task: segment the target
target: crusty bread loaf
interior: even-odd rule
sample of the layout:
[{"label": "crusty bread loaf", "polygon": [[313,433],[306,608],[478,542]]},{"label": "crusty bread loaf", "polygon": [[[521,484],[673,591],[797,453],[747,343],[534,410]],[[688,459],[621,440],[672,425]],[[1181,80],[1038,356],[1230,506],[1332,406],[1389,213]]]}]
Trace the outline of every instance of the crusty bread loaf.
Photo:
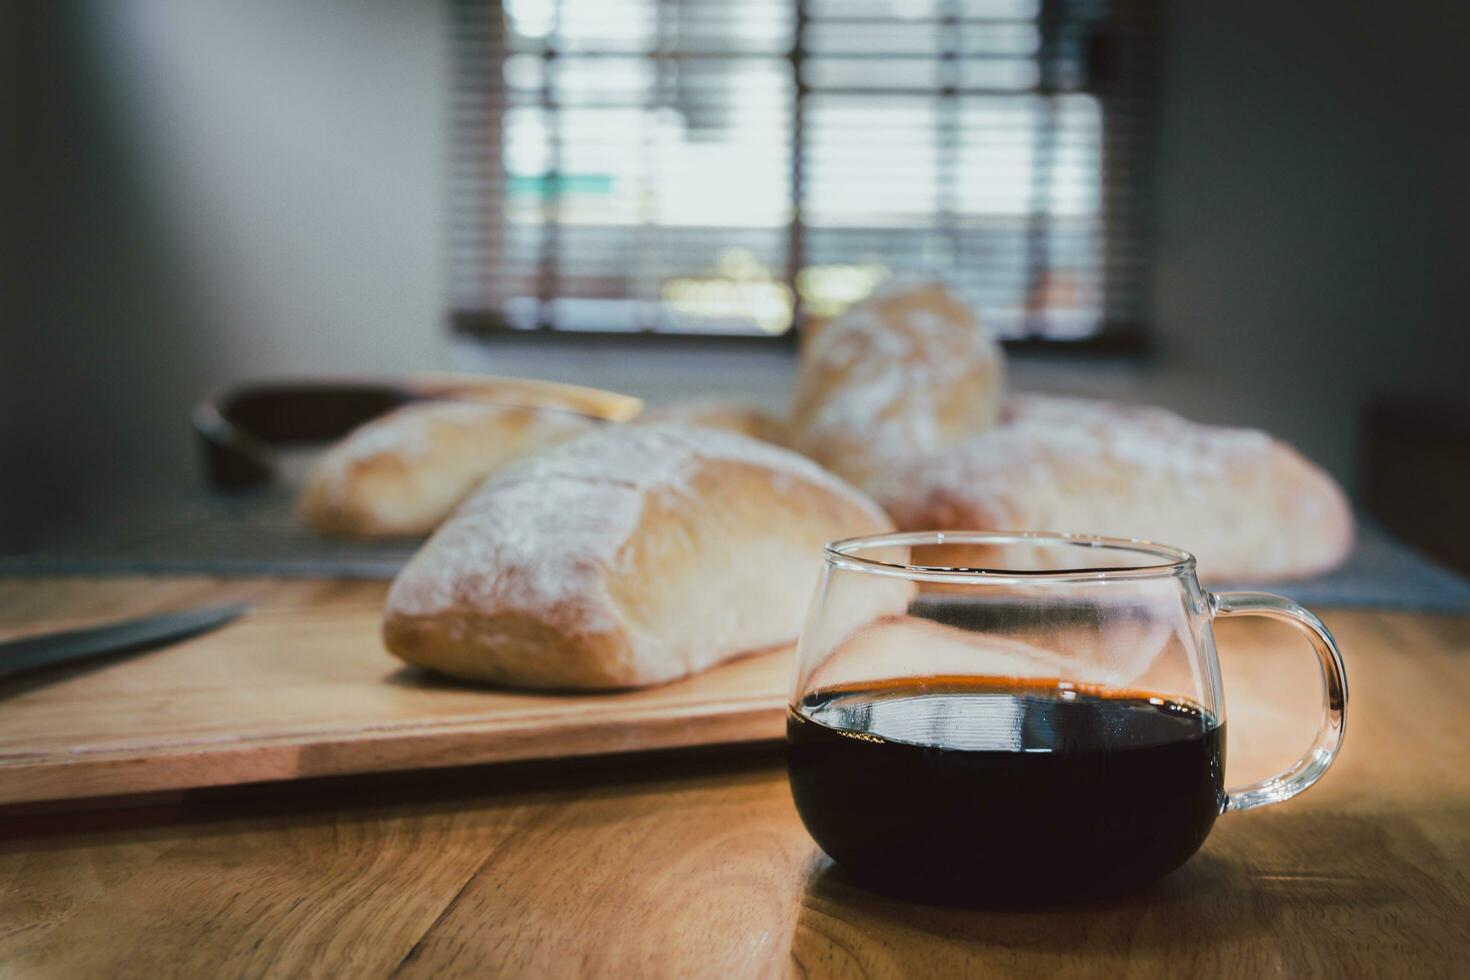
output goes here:
[{"label": "crusty bread loaf", "polygon": [[887,288],[836,318],[805,342],[799,358],[790,427],[790,445],[860,485],[904,459],[924,456],[985,429],[996,421],[1004,382],[1004,360],[1000,349],[965,304],[938,285]]},{"label": "crusty bread loaf", "polygon": [[1328,475],[1290,447],[1259,431],[1199,426],[1163,409],[1130,407],[1090,400],[1030,395],[1009,398],[999,426],[929,457],[922,465],[894,471],[870,483],[869,489],[903,529],[1046,530],[1143,538],[1177,546],[1196,553],[1202,578],[1258,580],[1308,575],[1332,569],[1346,557],[1354,539],[1353,520],[1344,494]]},{"label": "crusty bread loaf", "polygon": [[678,402],[648,408],[635,420],[639,424],[673,424],[706,427],[731,431],[780,445],[785,443],[785,422],[774,414],[753,404],[734,400],[711,398]]},{"label": "crusty bread loaf", "polygon": [[553,408],[534,408],[469,401],[424,401],[407,405],[359,427],[317,459],[297,506],[301,518],[320,533],[362,537],[423,535],[433,530],[489,474],[512,459],[586,432],[598,423],[581,415]]},{"label": "crusty bread loaf", "polygon": [[385,611],[384,636],[388,650],[410,663],[464,678],[535,688],[620,688],[666,682],[736,656],[795,640],[822,563],[822,547],[829,540],[892,529],[890,520],[866,497],[808,460],[775,446],[719,430],[650,425],[609,427],[521,461],[489,478],[432,537],[394,581]]}]

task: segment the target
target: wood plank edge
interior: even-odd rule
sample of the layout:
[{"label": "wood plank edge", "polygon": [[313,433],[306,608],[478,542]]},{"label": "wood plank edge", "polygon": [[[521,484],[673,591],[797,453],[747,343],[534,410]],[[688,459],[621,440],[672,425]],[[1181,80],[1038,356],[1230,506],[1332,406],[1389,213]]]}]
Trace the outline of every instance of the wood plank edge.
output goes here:
[{"label": "wood plank edge", "polygon": [[55,761],[6,768],[0,787],[0,805],[79,799],[356,774],[598,755],[671,748],[770,741],[784,737],[785,704],[764,698],[732,703],[716,703],[672,717],[624,714],[577,720],[555,728],[485,730],[484,725],[416,731],[389,730],[349,738],[222,743],[162,755],[83,757],[59,763]]}]

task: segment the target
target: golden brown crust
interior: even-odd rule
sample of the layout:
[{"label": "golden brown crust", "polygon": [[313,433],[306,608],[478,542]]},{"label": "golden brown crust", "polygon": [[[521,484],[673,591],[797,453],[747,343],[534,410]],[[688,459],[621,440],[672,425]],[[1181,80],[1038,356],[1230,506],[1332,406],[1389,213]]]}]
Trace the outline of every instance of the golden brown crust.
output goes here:
[{"label": "golden brown crust", "polygon": [[1015,395],[998,411],[1003,380],[999,355],[974,340],[973,320],[944,290],[930,287],[877,297],[836,319],[813,338],[800,359],[791,427],[793,445],[871,492],[903,529],[1045,530],[1154,539],[1195,551],[1203,577],[1263,579],[1317,574],[1341,564],[1353,545],[1353,521],[1345,496],[1329,476],[1290,448],[1261,433],[1194,425],[1169,412],[1077,399]]},{"label": "golden brown crust", "polygon": [[383,634],[390,651],[407,661],[459,677],[534,688],[608,689],[666,682],[741,655],[794,641],[821,566],[823,544],[832,539],[891,530],[892,524],[870,500],[796,454],[731,433],[673,426],[634,426],[606,430],[530,459],[495,476],[432,538],[393,584]]},{"label": "golden brown crust", "polygon": [[314,467],[298,502],[298,516],[320,534],[358,537],[422,536],[433,530],[487,475],[514,459],[588,430],[595,422],[564,411],[460,401],[414,403],[361,426],[323,454]]},{"label": "golden brown crust", "polygon": [[1197,555],[1201,577],[1208,580],[1293,578],[1322,573],[1339,565],[1351,551],[1355,530],[1347,498],[1331,477],[1292,448],[1260,432],[1198,425],[1164,410],[1032,395],[1013,398],[1004,424],[944,452],[926,466],[884,481],[875,494],[902,529],[1049,530],[1143,538],[1183,548]]},{"label": "golden brown crust", "polygon": [[[458,610],[429,617],[388,616],[383,626],[384,646],[407,663],[458,678],[492,684],[543,689],[608,689],[636,686],[618,666],[627,663],[626,637],[613,631],[590,634],[566,634],[532,616],[515,611],[486,614]],[[545,657],[544,650],[555,647],[557,657]]]},{"label": "golden brown crust", "polygon": [[1000,350],[964,303],[938,284],[882,291],[825,325],[803,345],[799,360],[789,432],[792,446],[861,485],[886,471],[984,430],[996,421],[1004,380],[1004,360]]},{"label": "golden brown crust", "polygon": [[621,551],[616,572],[608,577],[608,590],[631,634],[643,634],[659,645],[672,634],[694,640],[667,645],[691,672],[707,667],[704,643],[725,650],[720,659],[794,640],[820,566],[825,545],[832,540],[889,530],[893,526],[874,509],[819,485],[790,479],[759,465],[712,459],[689,478],[689,494],[650,496],[638,528]]}]

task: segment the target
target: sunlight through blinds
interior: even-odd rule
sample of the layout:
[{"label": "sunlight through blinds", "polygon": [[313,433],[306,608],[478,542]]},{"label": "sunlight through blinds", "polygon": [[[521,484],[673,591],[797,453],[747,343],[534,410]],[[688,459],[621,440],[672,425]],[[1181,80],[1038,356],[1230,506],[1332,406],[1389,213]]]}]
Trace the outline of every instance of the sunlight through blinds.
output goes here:
[{"label": "sunlight through blinds", "polygon": [[452,294],[457,323],[472,329],[782,335],[804,315],[830,316],[889,276],[941,278],[960,290],[1003,336],[1069,339],[1137,333],[1143,326],[1158,15],[1156,3],[1069,0],[640,0],[451,0],[454,67],[451,214]]}]

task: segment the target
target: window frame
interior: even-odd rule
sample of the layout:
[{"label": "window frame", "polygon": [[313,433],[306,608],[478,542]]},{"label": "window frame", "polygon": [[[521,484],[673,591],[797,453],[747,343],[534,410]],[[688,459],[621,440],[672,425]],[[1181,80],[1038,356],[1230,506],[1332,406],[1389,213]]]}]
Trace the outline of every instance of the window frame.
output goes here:
[{"label": "window frame", "polygon": [[[1128,21],[1143,28],[1132,33],[1104,32],[1088,39],[1087,60],[1092,84],[1079,88],[1059,87],[1054,79],[1040,78],[1032,94],[1055,95],[1078,92],[1095,96],[1103,114],[1103,136],[1100,146],[1103,244],[1100,263],[1104,288],[1115,274],[1116,255],[1109,245],[1116,238],[1136,245],[1142,266],[1130,275],[1140,315],[1123,318],[1105,317],[1096,334],[1074,338],[1027,335],[1000,339],[1011,353],[1146,358],[1153,353],[1152,309],[1154,240],[1153,219],[1153,185],[1164,12],[1164,0],[1097,0],[1103,7],[1123,10]],[[615,346],[695,349],[798,349],[806,315],[795,289],[792,325],[779,334],[692,331],[571,329],[543,323],[532,329],[510,325],[496,309],[449,307],[449,325],[456,336],[479,341],[534,346],[573,346],[595,341]],[[792,47],[784,56],[791,63],[793,82],[791,183],[793,200],[799,201],[803,187],[801,140],[804,104],[812,90],[804,78],[804,32],[809,22],[808,0],[790,0],[796,21]],[[482,137],[493,133],[497,145],[503,133],[504,79],[497,79],[500,113],[475,117],[476,125],[465,127],[461,107],[453,106],[451,166],[456,178],[466,154],[499,172],[492,186],[505,187],[503,164],[494,154],[464,151],[465,128]],[[802,241],[808,229],[797,206],[788,227],[787,265],[778,281],[792,286],[805,254]],[[1054,42],[1054,29],[1068,0],[1038,0],[1037,22],[1042,31],[1042,52]],[[1109,172],[1121,157],[1136,170],[1127,197],[1128,208],[1117,210],[1117,194],[1109,192]],[[451,30],[458,30],[461,9],[494,8],[487,20],[504,22],[502,0],[448,0]],[[1106,121],[1117,114],[1120,102],[1134,102],[1127,139]],[[451,40],[451,99],[459,93],[459,44]],[[1119,49],[1143,69],[1121,74],[1112,67]],[[932,92],[935,98],[951,97],[957,93],[948,84]],[[537,291],[542,304],[555,297],[553,277],[551,288]],[[1056,60],[1038,52],[1037,61],[1044,67],[1056,65]],[[501,52],[507,50],[503,33],[496,38]],[[545,58],[552,61],[561,54],[549,50]],[[1125,146],[1142,141],[1143,151]],[[451,263],[456,259],[452,243],[448,250]],[[1147,106],[1141,114],[1135,105],[1141,100]],[[489,221],[503,223],[498,212]],[[642,56],[658,60],[657,53]]]}]

